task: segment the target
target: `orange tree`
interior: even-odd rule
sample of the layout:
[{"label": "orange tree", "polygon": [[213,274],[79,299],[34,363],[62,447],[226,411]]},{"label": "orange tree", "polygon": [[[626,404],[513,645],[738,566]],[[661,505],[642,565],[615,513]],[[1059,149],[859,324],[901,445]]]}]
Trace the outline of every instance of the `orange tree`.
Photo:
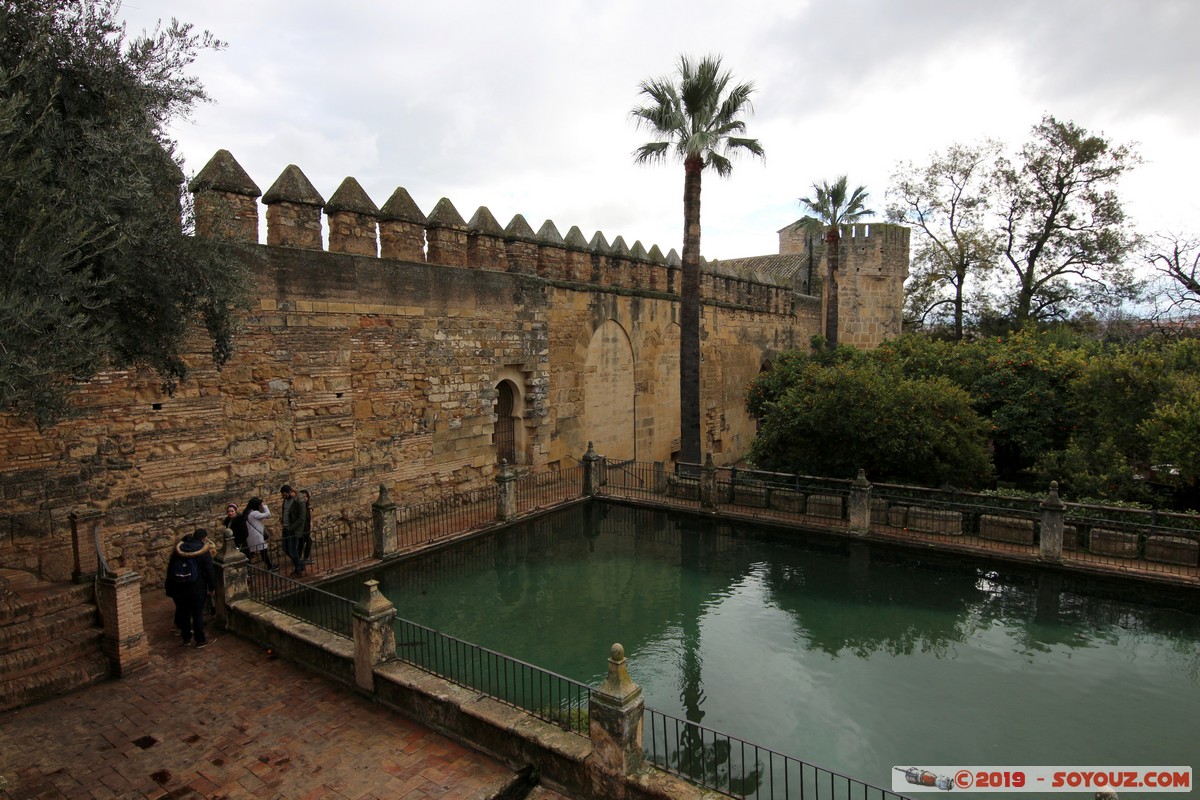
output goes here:
[{"label": "orange tree", "polygon": [[872,479],[979,488],[990,482],[991,470],[987,449],[987,424],[972,409],[969,395],[946,378],[906,379],[900,370],[869,356],[842,349],[827,358],[792,352],[751,386],[748,405],[762,423],[750,454],[755,465],[769,470],[847,477],[864,468]]}]

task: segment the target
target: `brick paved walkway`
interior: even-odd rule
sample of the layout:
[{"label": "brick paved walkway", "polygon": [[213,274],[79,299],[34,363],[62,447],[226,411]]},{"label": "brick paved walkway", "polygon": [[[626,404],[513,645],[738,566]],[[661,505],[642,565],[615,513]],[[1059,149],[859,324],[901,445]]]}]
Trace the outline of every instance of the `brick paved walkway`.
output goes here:
[{"label": "brick paved walkway", "polygon": [[203,650],[182,646],[170,633],[171,602],[153,594],[144,596],[146,627],[150,639],[151,665],[140,673],[0,715],[0,797],[23,800],[30,798],[384,798],[491,798],[513,781],[513,773],[501,763],[458,744],[284,661],[276,660],[251,643],[212,627],[216,640]]}]

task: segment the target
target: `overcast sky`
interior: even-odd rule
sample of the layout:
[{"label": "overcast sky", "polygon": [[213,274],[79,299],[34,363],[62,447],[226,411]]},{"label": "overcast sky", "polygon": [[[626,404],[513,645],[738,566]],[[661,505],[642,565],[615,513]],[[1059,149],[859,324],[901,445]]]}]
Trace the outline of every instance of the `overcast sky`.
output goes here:
[{"label": "overcast sky", "polygon": [[131,35],[175,16],[228,42],[225,51],[204,53],[192,67],[214,100],[173,129],[190,176],[220,148],[229,149],[264,192],[288,164],[297,164],[327,200],[346,175],[356,177],[378,206],[403,185],[426,214],[445,195],[466,219],[484,204],[504,226],[518,212],[536,229],[551,218],[564,236],[571,225],[650,246],[681,250],[683,165],[634,166],[630,153],[650,136],[633,128],[629,116],[641,80],[671,73],[679,54],[719,53],[736,78],[757,84],[746,134],[762,141],[767,159],[740,159],[729,179],[704,174],[702,252],[711,259],[775,253],[778,229],[801,216],[795,200],[817,181],[844,174],[871,192],[872,208],[882,210],[889,178],[901,161],[921,162],[949,144],[992,137],[1017,147],[1046,112],[1123,143],[1135,143],[1145,162],[1121,182],[1121,194],[1140,231],[1199,232],[1200,86],[1200,2],[1193,0],[873,0],[745,2],[679,1],[432,2],[266,0],[126,0],[121,11]]}]

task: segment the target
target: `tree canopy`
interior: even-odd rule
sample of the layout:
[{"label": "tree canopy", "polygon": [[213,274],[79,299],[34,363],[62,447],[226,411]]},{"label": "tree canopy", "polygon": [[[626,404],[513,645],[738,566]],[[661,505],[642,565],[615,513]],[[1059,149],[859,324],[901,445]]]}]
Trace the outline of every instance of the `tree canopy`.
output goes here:
[{"label": "tree canopy", "polygon": [[1139,160],[1129,145],[1118,145],[1071,122],[1062,122],[1047,114],[1032,130],[1032,138],[1023,146],[1016,161],[1000,159],[996,176],[1001,254],[1016,287],[1012,300],[1012,315],[1016,328],[1034,320],[1064,317],[1064,306],[1082,299],[1090,302],[1129,298],[1135,295],[1132,272],[1124,260],[1136,243],[1115,188],[1117,180]]},{"label": "tree canopy", "polygon": [[906,293],[906,315],[920,326],[930,319],[944,319],[948,314],[954,339],[962,339],[967,314],[968,282],[973,281],[972,289],[978,291],[984,288],[983,282],[996,265],[997,233],[989,227],[991,170],[1000,150],[998,142],[989,141],[973,145],[954,144],[942,153],[935,153],[927,166],[902,165],[892,177],[887,215],[890,221],[912,226],[918,233],[913,247],[911,276]]},{"label": "tree canopy", "polygon": [[926,165],[900,164],[889,188],[889,219],[914,227],[912,276],[906,286],[906,316],[911,328],[949,326],[952,338],[961,339],[967,330],[1011,330],[1111,308],[1137,297],[1142,286],[1128,257],[1140,242],[1126,220],[1117,187],[1120,178],[1140,162],[1131,146],[1117,144],[1074,123],[1048,115],[1032,128],[1030,138],[1014,154],[1006,155],[1000,143],[958,144],[933,155]]},{"label": "tree canopy", "polygon": [[207,97],[198,82],[184,72],[200,49],[219,47],[220,43],[180,22],[128,40],[116,18],[117,0],[0,0],[0,197],[0,407],[46,425],[70,413],[70,391],[105,369],[144,365],[158,371],[169,390],[188,374],[181,355],[187,333],[202,322],[212,338],[214,359],[221,364],[230,353],[233,330],[232,311],[246,284],[244,272],[224,250],[185,234],[180,189],[183,173],[165,126]]},{"label": "tree canopy", "polygon": [[877,480],[905,480],[934,485],[984,486],[992,476],[987,451],[987,424],[972,410],[970,396],[945,378],[909,379],[895,365],[843,348],[825,359],[794,352],[777,362],[750,393],[750,409],[763,423],[752,447],[751,460],[765,469],[850,478],[860,467]]},{"label": "tree canopy", "polygon": [[[1200,340],[1153,336],[1128,344],[1097,341],[1065,329],[1026,329],[1007,336],[951,341],[910,334],[888,341],[874,351],[787,352],[751,383],[746,407],[761,423],[751,456],[762,467],[847,478],[863,467],[872,479],[982,487],[993,477],[1010,487],[1040,490],[1056,479],[1067,497],[1198,507],[1200,496]],[[980,452],[988,468],[979,467]]]}]

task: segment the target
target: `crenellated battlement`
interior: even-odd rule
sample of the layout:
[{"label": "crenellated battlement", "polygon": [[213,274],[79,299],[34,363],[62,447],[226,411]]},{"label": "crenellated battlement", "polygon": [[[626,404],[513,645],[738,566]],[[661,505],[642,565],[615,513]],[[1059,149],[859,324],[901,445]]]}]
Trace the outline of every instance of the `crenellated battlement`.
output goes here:
[{"label": "crenellated battlement", "polygon": [[[534,275],[548,280],[675,295],[679,293],[681,260],[674,248],[665,254],[656,243],[648,249],[639,239],[630,246],[621,235],[610,241],[598,230],[588,239],[578,226],[571,226],[564,236],[554,221],[546,219],[536,232],[520,213],[503,227],[486,206],[479,207],[467,221],[448,198],[441,197],[426,216],[403,187],[398,187],[382,207],[377,206],[354,177],[347,177],[327,201],[297,165],[288,165],[264,194],[227,149],[219,151],[188,186],[195,196],[197,235],[246,243],[258,243],[258,197],[266,208],[266,245],[324,251],[322,216],[328,228],[328,252],[480,270]],[[729,274],[717,263],[702,262],[701,293],[706,302],[789,316],[794,308],[794,283],[769,275]],[[859,236],[871,235],[864,225],[863,229]]]}]

